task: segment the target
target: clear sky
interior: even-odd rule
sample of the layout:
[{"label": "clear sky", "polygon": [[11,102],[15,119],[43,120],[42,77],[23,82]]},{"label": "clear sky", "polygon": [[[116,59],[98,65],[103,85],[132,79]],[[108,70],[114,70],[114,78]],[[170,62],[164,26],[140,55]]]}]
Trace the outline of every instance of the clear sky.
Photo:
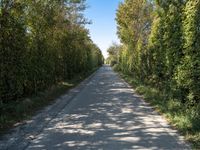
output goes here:
[{"label": "clear sky", "polygon": [[117,33],[115,17],[116,17],[116,10],[118,7],[119,2],[123,0],[87,0],[86,2],[89,7],[85,12],[86,18],[87,18],[92,21],[92,24],[86,26],[90,31],[90,35],[92,39],[99,47],[101,49],[104,56],[105,57],[107,57],[107,48],[113,43],[111,42],[115,42],[119,43],[119,39],[117,38],[116,31]]}]

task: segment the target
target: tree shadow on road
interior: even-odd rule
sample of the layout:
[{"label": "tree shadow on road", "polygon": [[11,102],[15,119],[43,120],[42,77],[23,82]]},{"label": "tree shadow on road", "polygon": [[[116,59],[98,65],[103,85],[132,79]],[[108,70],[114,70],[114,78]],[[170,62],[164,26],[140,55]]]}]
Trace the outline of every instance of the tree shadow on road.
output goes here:
[{"label": "tree shadow on road", "polygon": [[[82,98],[80,94],[71,102],[67,108],[60,113],[56,119],[52,120],[43,133],[38,136],[29,147],[29,149],[49,149],[86,150],[94,149],[95,150],[102,150],[106,149],[111,150],[145,149],[157,150],[164,149],[185,149],[175,130],[169,129],[169,125],[165,122],[163,124],[163,118],[156,113],[150,106],[143,101],[129,88],[121,81],[118,78],[113,72],[108,72],[105,74],[101,74],[88,83],[88,87],[91,92]],[[114,78],[110,78],[111,75]],[[120,82],[113,82],[118,81]]]}]

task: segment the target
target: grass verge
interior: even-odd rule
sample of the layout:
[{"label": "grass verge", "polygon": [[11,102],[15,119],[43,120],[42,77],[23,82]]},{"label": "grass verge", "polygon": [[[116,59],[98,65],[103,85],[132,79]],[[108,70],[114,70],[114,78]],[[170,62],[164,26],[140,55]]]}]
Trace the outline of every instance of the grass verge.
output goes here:
[{"label": "grass verge", "polygon": [[138,94],[142,95],[145,101],[149,102],[158,112],[164,115],[171,125],[175,128],[184,136],[187,141],[191,143],[193,149],[199,150],[200,148],[200,105],[197,105],[191,108],[189,108],[185,105],[183,104],[179,101],[175,99],[168,99],[166,94],[164,94],[157,89],[153,87],[146,85],[143,84],[138,81],[131,76],[118,72],[123,79],[127,82],[135,89]]},{"label": "grass verge", "polygon": [[94,72],[99,68],[97,68],[87,73],[76,75],[73,79],[62,82],[59,83],[42,92],[39,92],[35,95],[30,96],[32,97],[20,99],[16,101],[13,101],[9,103],[0,105],[0,135],[1,135],[5,134],[8,130],[18,125],[23,123],[24,120],[29,119],[39,110],[40,110],[46,106],[52,104],[59,97],[64,94],[70,89],[76,86]]}]

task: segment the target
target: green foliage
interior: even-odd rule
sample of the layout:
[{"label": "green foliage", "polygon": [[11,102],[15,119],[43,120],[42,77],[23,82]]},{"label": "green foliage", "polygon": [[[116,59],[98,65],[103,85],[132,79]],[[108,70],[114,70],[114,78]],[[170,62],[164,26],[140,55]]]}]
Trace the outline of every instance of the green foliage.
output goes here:
[{"label": "green foliage", "polygon": [[9,99],[15,97],[19,94],[23,93],[23,81],[25,77],[25,71],[24,73],[25,65],[25,57],[27,45],[25,43],[27,42],[26,35],[26,31],[24,19],[21,15],[23,7],[21,3],[10,3],[7,1],[1,1],[1,6],[5,6],[1,8],[0,19],[0,34],[1,32],[0,41],[0,100],[1,98],[5,99]]},{"label": "green foliage", "polygon": [[130,82],[137,86],[139,84],[143,85],[136,89],[142,94],[162,111],[166,113],[175,125],[186,135],[188,134],[187,138],[199,146],[199,123],[199,119],[200,113],[198,109],[200,102],[200,31],[200,0],[156,0],[156,3],[146,0],[126,0],[120,4],[116,16],[118,27],[118,35],[122,44],[121,48],[117,56],[115,56],[118,60],[117,66],[113,66],[118,70],[132,78]]},{"label": "green foliage", "polygon": [[165,67],[165,61],[166,63],[165,57],[165,53],[166,49],[163,48],[164,42],[163,36],[164,34],[163,23],[164,25],[163,18],[158,18],[160,17],[156,16],[153,23],[151,35],[150,34],[148,49],[149,47],[149,59],[148,57],[149,65],[150,69],[151,83],[156,86],[158,87],[163,83],[159,83],[162,82],[164,77]]},{"label": "green foliage", "polygon": [[183,88],[187,91],[185,96],[191,105],[192,104],[199,103],[200,101],[200,82],[198,82],[200,78],[200,38],[199,40],[200,32],[200,2],[199,0],[195,1],[189,0],[186,4],[186,6],[184,12],[185,18],[183,24],[184,44],[184,48],[183,50],[184,56],[182,59],[182,61],[177,70],[177,74],[176,78],[179,88]]},{"label": "green foliage", "polygon": [[119,57],[118,59],[119,55],[119,54],[121,47],[121,46],[115,43],[113,43],[108,49],[107,51],[109,55],[109,57],[107,59],[108,63],[112,66],[113,66],[119,63]]},{"label": "green foliage", "polygon": [[190,104],[199,103],[200,95],[200,83],[198,82],[200,75],[200,56],[199,52],[200,46],[199,36],[200,32],[199,26],[200,26],[199,20],[200,4],[199,0],[195,1],[190,0],[186,1],[180,0],[171,1],[157,0],[156,3],[151,3],[150,1],[140,0],[135,1],[131,0],[126,0],[120,4],[116,15],[117,15],[116,19],[118,24],[118,34],[123,45],[117,57],[119,69],[124,72],[132,75],[144,83],[152,85],[162,91],[167,93],[169,97],[179,99],[181,102]]},{"label": "green foliage", "polygon": [[23,0],[0,0],[0,31],[1,35],[0,40],[0,103],[6,103],[11,100],[15,100],[18,98],[46,89],[54,84],[71,78],[78,74],[87,72],[99,66],[103,63],[103,57],[100,50],[90,39],[88,31],[84,26],[87,22],[83,15],[83,11],[86,9],[85,0],[67,0],[63,1],[53,0],[52,1],[46,0],[41,1]]},{"label": "green foliage", "polygon": [[125,2],[120,4],[116,16],[117,14],[116,20],[118,24],[118,35],[120,39],[123,44],[124,52],[120,52],[121,56],[119,56],[120,62],[124,65],[120,65],[120,68],[124,68],[123,71],[127,72],[134,75],[134,76],[143,80],[147,74],[148,70],[147,66],[148,64],[147,60],[148,54],[146,50],[147,46],[147,38],[149,35],[150,29],[152,22],[152,15],[153,7],[152,3],[149,2],[145,0],[126,0]]}]

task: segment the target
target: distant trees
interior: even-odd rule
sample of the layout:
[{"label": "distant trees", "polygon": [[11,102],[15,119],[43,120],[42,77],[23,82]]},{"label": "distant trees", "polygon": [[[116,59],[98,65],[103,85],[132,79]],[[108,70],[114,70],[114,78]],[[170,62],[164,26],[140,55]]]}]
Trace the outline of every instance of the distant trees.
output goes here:
[{"label": "distant trees", "polygon": [[109,57],[107,59],[108,63],[112,66],[116,65],[117,63],[118,65],[119,59],[119,54],[121,47],[121,46],[116,43],[112,43],[112,44],[107,50],[107,51],[109,55]]},{"label": "distant trees", "polygon": [[117,68],[125,73],[132,75],[133,77],[146,84],[150,84],[164,92],[166,92],[169,97],[181,100],[181,102],[193,105],[200,102],[200,82],[198,82],[200,78],[200,41],[199,37],[200,33],[200,0],[186,0],[188,1],[180,0],[171,1],[161,0],[152,1],[144,0],[126,0],[119,5],[116,18],[118,25],[118,34],[122,44],[121,49],[117,56],[119,59]]},{"label": "distant trees", "polygon": [[74,75],[88,71],[103,64],[103,57],[100,50],[90,39],[88,31],[84,26],[87,22],[82,13],[86,7],[84,2],[86,0],[44,0],[40,1],[26,0],[1,0],[0,3],[0,79],[0,101],[5,103],[9,100],[12,100],[28,94],[34,93],[50,86],[56,83],[67,79],[71,79]]}]

